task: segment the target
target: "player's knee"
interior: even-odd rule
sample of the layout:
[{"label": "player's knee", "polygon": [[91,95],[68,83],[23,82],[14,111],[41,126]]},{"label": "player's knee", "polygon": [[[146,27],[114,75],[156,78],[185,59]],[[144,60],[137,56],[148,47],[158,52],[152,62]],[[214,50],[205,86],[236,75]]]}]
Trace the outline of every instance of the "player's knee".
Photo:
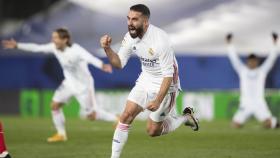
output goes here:
[{"label": "player's knee", "polygon": [[131,124],[134,119],[134,118],[133,114],[128,112],[124,112],[121,116],[120,118],[120,122],[127,124]]},{"label": "player's knee", "polygon": [[92,121],[96,120],[96,112],[93,112],[89,114],[88,113],[87,118],[88,120]]},{"label": "player's knee", "polygon": [[59,110],[61,108],[61,104],[56,102],[52,102],[51,105],[51,109],[54,110]]},{"label": "player's knee", "polygon": [[159,129],[155,128],[151,127],[153,128],[147,128],[147,132],[149,136],[153,137],[160,136],[161,135],[161,131]]},{"label": "player's knee", "polygon": [[232,122],[232,127],[235,128],[239,129],[243,127],[243,125],[239,123],[235,122]]},{"label": "player's knee", "polygon": [[263,124],[264,128],[268,128],[267,129],[271,128],[271,121],[272,120],[268,119],[264,121]]}]

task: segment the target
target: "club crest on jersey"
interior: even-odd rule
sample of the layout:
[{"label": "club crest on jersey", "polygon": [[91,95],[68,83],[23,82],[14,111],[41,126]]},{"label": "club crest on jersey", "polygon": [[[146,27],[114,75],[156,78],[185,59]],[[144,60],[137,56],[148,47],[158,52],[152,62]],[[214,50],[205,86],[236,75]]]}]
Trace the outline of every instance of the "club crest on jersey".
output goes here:
[{"label": "club crest on jersey", "polygon": [[152,48],[149,48],[148,53],[149,51],[149,54],[153,56],[154,54],[154,52]]}]

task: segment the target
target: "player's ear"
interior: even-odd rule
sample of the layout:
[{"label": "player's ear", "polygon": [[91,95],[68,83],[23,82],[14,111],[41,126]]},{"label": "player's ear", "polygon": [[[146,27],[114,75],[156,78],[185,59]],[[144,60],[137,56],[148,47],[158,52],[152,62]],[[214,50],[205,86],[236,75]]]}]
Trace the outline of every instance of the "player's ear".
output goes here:
[{"label": "player's ear", "polygon": [[64,38],[63,41],[66,45],[67,44],[69,39],[68,38]]},{"label": "player's ear", "polygon": [[146,27],[149,23],[149,18],[145,16],[144,17],[144,24]]}]

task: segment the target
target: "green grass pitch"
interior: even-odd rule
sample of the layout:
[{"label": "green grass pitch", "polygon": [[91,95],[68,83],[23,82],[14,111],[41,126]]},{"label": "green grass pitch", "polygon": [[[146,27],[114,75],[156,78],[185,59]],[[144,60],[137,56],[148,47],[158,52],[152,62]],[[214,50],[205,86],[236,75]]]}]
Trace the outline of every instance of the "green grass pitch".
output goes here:
[{"label": "green grass pitch", "polygon": [[[168,135],[154,138],[149,137],[145,132],[145,122],[135,121],[131,130],[128,141],[123,151],[122,158],[266,158],[280,158],[280,130],[268,130],[262,129],[260,125],[254,121],[250,121],[243,129],[239,130],[230,128],[230,121],[223,120],[210,122],[202,122],[200,131],[194,132],[189,128],[182,126],[176,131]],[[111,123],[97,121],[93,122],[77,119],[67,118],[68,142],[50,144],[45,141],[47,137],[54,133],[54,129],[52,125],[51,119],[45,118],[31,118],[9,117],[1,117],[0,120],[4,123],[6,143],[13,158],[104,158],[109,158],[111,150],[111,143],[113,132],[113,127]]]}]

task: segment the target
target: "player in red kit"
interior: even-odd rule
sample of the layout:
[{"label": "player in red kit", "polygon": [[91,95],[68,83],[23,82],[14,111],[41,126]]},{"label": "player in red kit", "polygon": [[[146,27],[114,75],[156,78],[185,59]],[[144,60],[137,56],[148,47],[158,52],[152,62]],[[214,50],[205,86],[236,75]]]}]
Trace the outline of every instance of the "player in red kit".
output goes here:
[{"label": "player in red kit", "polygon": [[4,133],[1,121],[0,123],[0,158],[11,158],[11,157],[8,152],[5,144],[4,137]]}]

